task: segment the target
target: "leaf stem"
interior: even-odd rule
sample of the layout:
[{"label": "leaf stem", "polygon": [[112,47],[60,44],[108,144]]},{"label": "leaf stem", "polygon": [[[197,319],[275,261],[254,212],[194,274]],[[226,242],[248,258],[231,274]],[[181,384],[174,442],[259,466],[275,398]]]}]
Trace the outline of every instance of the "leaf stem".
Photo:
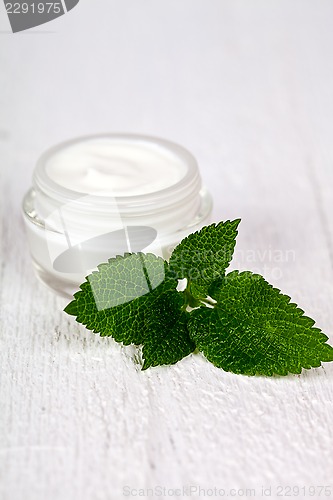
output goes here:
[{"label": "leaf stem", "polygon": [[199,300],[192,296],[190,289],[191,284],[189,279],[188,279],[186,288],[183,293],[184,293],[185,301],[185,302],[183,307],[185,311],[189,305],[191,308],[195,308],[199,307],[201,303],[200,302]]},{"label": "leaf stem", "polygon": [[204,299],[200,299],[200,302],[205,304],[209,306],[215,307],[217,302],[212,300],[211,301],[208,297]]}]

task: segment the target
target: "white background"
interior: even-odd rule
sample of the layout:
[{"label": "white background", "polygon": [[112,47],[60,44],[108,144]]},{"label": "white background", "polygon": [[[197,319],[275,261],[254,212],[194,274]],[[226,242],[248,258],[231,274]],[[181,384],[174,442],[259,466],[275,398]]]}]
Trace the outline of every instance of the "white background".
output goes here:
[{"label": "white background", "polygon": [[[134,351],[87,332],[62,312],[63,302],[37,282],[33,275],[21,217],[21,198],[30,185],[33,166],[42,151],[55,143],[82,134],[112,131],[138,132],[161,136],[186,146],[198,159],[204,181],[215,198],[214,221],[242,217],[234,267],[259,271],[301,305],[333,341],[333,217],[333,2],[328,0],[81,0],[76,9],[48,24],[13,36],[4,8],[0,4],[0,344],[0,500],[121,500],[126,485],[136,489],[161,485],[170,488],[199,484],[202,488],[254,488],[261,499],[261,486],[272,487],[271,498],[278,498],[276,486],[332,486],[333,474],[333,364],[295,376],[271,379],[236,376],[214,368],[199,355],[191,356],[174,367],[152,369],[142,374],[133,360]],[[276,262],[277,250],[284,262]]]}]

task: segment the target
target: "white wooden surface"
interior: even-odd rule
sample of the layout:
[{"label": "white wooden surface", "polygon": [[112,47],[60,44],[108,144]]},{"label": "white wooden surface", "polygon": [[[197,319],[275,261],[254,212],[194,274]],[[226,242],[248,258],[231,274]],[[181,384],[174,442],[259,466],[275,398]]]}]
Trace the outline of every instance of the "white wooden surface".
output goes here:
[{"label": "white wooden surface", "polygon": [[258,270],[300,304],[333,341],[332,299],[333,295],[333,138],[333,3],[329,0],[124,0],[84,0],[67,15],[51,23],[22,34],[11,35],[4,10],[0,5],[0,221],[0,316],[0,475],[0,500],[121,500],[126,485],[139,494],[139,488],[198,486],[202,488],[224,488],[230,497],[230,488],[256,489],[256,495],[241,490],[236,498],[262,498],[261,487],[272,487],[271,498],[278,498],[276,486],[333,486],[333,364],[295,376],[271,379],[236,376],[214,368],[197,354],[172,367],[152,369],[142,374],[133,360],[134,351],[89,333],[62,312],[63,302],[36,282],[32,272],[19,207],[38,155],[51,144],[77,135],[105,131],[131,131],[159,135],[183,144],[198,157],[204,179],[215,199],[214,220],[242,217],[235,267]]}]

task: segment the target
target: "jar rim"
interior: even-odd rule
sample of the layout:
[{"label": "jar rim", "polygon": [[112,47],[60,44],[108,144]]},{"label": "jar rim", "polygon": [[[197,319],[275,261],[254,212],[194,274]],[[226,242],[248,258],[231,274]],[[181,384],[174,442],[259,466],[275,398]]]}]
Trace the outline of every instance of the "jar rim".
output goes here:
[{"label": "jar rim", "polygon": [[116,195],[115,197],[105,194],[89,194],[89,204],[94,201],[99,204],[108,205],[114,205],[115,200],[119,206],[135,208],[154,205],[157,201],[159,205],[171,203],[184,196],[192,196],[200,191],[201,187],[201,179],[196,159],[187,149],[180,145],[171,141],[157,137],[148,135],[131,133],[105,133],[81,136],[76,138],[61,142],[45,151],[38,160],[36,166],[33,176],[33,181],[36,187],[49,196],[61,202],[66,203],[74,201],[84,205],[84,199],[88,193],[70,189],[59,184],[48,176],[46,166],[49,159],[58,152],[73,145],[98,139],[111,139],[146,143],[159,146],[172,153],[181,159],[186,169],[185,175],[181,179],[170,186],[143,194],[136,194],[128,196]]}]

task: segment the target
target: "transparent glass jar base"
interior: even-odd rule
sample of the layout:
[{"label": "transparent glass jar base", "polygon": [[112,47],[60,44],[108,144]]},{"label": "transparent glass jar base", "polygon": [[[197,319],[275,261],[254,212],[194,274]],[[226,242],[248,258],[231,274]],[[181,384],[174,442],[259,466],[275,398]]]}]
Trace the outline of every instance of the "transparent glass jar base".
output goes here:
[{"label": "transparent glass jar base", "polygon": [[[67,275],[56,271],[52,268],[52,264],[49,260],[48,248],[45,246],[45,242],[48,238],[52,238],[53,234],[47,236],[50,231],[45,226],[44,222],[38,218],[34,203],[35,198],[33,190],[30,190],[25,197],[23,204],[24,217],[28,231],[28,235],[32,256],[32,262],[35,273],[39,281],[45,286],[61,297],[70,300],[73,298],[73,294],[79,290],[80,285],[84,282],[85,278],[93,269],[87,269],[86,273],[73,274]],[[212,200],[210,195],[204,187],[200,192],[200,208],[195,217],[190,224],[169,235],[163,235],[163,244],[158,246],[157,251],[149,251],[168,260],[173,250],[181,240],[190,234],[200,229],[211,222]],[[115,257],[111,248],[108,258]],[[104,258],[99,264],[104,262],[108,259]]]},{"label": "transparent glass jar base", "polygon": [[56,276],[52,275],[49,270],[45,269],[41,266],[33,259],[32,260],[33,268],[36,276],[39,282],[43,285],[49,290],[51,290],[59,296],[69,300],[73,299],[73,295],[79,288],[79,283],[66,280]]}]

